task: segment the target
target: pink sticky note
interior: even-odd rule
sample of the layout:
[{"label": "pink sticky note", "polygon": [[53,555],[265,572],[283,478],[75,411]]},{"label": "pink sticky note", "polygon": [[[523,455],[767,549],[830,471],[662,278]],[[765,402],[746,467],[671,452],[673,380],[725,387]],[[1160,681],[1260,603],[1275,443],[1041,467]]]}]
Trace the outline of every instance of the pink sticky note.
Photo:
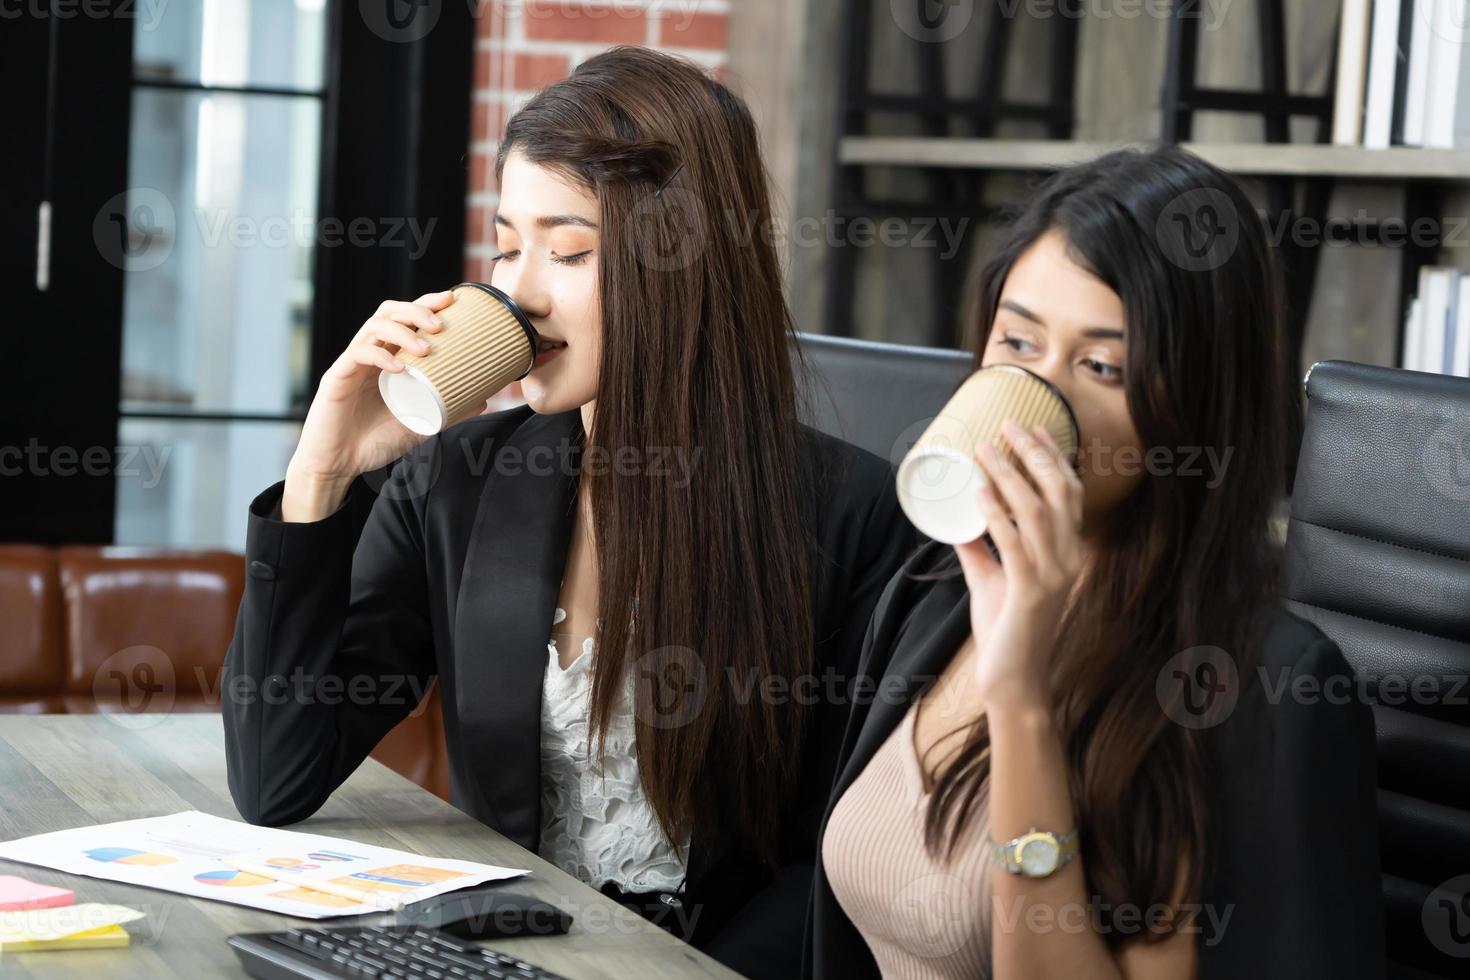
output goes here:
[{"label": "pink sticky note", "polygon": [[71,905],[74,901],[74,893],[70,890],[55,887],[33,882],[18,876],[8,875],[0,875],[0,911],[12,911],[58,907]]}]

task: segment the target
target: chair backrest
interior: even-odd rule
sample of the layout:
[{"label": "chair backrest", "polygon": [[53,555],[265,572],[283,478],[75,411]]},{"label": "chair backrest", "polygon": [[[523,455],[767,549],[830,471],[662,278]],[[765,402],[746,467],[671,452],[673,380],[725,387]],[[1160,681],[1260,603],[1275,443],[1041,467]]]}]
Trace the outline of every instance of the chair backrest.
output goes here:
[{"label": "chair backrest", "polygon": [[68,713],[204,711],[218,710],[224,657],[235,623],[244,586],[244,561],[239,554],[227,551],[82,545],[64,545],[57,548],[57,572],[64,604],[64,685],[61,696]]},{"label": "chair backrest", "polygon": [[1341,649],[1373,706],[1378,748],[1379,820],[1390,977],[1470,976],[1470,829],[1470,543],[1470,379],[1327,360],[1314,366],[1307,376],[1307,421],[1291,503],[1284,585],[1290,609],[1317,624]]},{"label": "chair backrest", "polygon": [[968,352],[888,344],[802,333],[797,339],[811,373],[797,380],[807,397],[809,415],[802,419],[812,426],[897,463],[970,372],[971,356]]}]

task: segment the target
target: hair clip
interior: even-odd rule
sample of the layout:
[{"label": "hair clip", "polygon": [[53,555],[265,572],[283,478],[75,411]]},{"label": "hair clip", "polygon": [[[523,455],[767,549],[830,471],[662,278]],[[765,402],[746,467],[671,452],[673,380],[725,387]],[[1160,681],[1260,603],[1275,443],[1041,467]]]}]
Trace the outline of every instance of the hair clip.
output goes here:
[{"label": "hair clip", "polygon": [[684,163],[681,161],[671,174],[661,184],[655,192],[654,197],[659,199],[663,191],[679,173],[684,168]]}]

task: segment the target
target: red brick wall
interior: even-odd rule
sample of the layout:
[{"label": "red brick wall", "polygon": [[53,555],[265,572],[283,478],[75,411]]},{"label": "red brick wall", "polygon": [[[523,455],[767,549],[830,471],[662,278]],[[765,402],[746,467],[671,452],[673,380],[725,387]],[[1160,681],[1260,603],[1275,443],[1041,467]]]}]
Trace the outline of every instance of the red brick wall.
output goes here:
[{"label": "red brick wall", "polygon": [[727,58],[727,23],[732,0],[479,0],[473,102],[465,273],[467,279],[486,281],[490,276],[489,257],[495,253],[491,220],[498,200],[492,165],[507,116],[536,91],[569,73],[578,63],[610,46],[622,43],[642,44],[679,53],[722,74]]}]

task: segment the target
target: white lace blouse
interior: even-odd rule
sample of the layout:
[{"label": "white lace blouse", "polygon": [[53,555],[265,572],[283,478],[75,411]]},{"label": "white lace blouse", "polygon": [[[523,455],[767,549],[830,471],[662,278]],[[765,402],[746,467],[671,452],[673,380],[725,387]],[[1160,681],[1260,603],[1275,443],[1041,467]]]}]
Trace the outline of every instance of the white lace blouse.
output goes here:
[{"label": "white lace blouse", "polygon": [[[627,892],[676,891],[684,881],[689,841],[675,849],[665,840],[641,785],[634,747],[633,678],[630,673],[606,733],[605,769],[599,769],[591,753],[588,721],[594,639],[588,637],[574,661],[563,670],[554,638],[548,641],[548,665],[544,676],[541,717],[541,856],[596,889],[610,881]],[[567,618],[564,609],[556,609],[553,626]]]}]

